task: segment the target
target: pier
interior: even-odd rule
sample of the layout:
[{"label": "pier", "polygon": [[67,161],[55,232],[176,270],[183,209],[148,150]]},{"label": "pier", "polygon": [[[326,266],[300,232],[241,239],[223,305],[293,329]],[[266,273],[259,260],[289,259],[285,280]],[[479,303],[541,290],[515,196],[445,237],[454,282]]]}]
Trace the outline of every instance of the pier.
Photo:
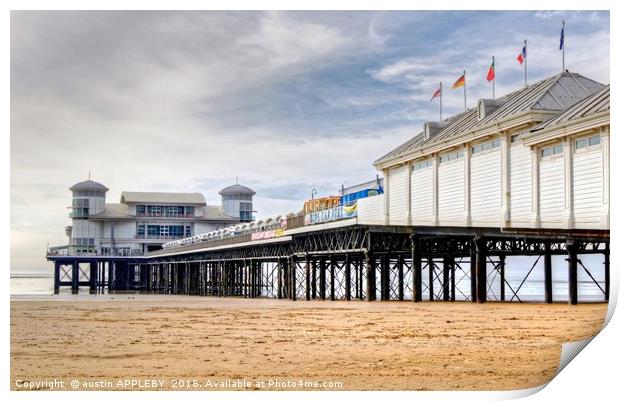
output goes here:
[{"label": "pier", "polygon": [[[65,286],[76,292],[87,286],[90,292],[130,290],[150,293],[212,296],[265,297],[296,300],[465,301],[481,303],[489,301],[520,302],[527,301],[523,293],[530,282],[532,272],[543,273],[545,303],[557,302],[561,298],[572,304],[579,303],[578,276],[586,277],[609,300],[610,238],[609,142],[610,138],[609,87],[575,73],[563,72],[497,99],[480,99],[476,107],[442,121],[424,123],[423,131],[373,163],[383,174],[382,186],[342,195],[307,201],[300,213],[235,225],[166,242],[159,251],[146,246],[144,253],[107,256],[85,248],[86,254],[47,254],[55,269],[54,292]],[[158,195],[153,202],[167,201],[170,216],[161,216],[161,206],[142,206],[144,194],[130,193],[121,201],[126,230],[142,225],[140,211],[157,214],[148,218],[178,219],[207,204],[187,194]],[[561,254],[568,282],[566,293],[554,293],[553,257]],[[532,264],[519,282],[508,280],[511,258],[529,256]],[[92,202],[104,208],[93,216],[87,208],[78,217],[81,223],[117,216],[119,205],[109,210],[89,192]],[[584,255],[600,255],[605,277],[599,283],[584,260]],[[235,201],[250,201],[254,191],[235,184]],[[108,188],[88,181],[88,188],[103,196]],[[227,217],[212,209],[211,221],[224,221]],[[159,234],[171,235],[170,226],[164,225]],[[79,206],[84,196],[74,193]]]},{"label": "pier", "polygon": [[[578,304],[577,278],[579,269],[585,272],[609,300],[609,237],[595,232],[533,232],[526,235],[506,233],[499,230],[443,230],[430,227],[409,229],[351,224],[337,228],[315,226],[313,230],[284,236],[276,239],[225,245],[218,244],[181,251],[156,251],[142,257],[50,256],[55,265],[55,293],[63,286],[70,287],[75,294],[83,286],[93,293],[104,291],[136,291],[148,293],[212,296],[264,297],[295,300],[344,300],[455,301],[459,299],[473,302],[500,301],[522,302],[520,292],[528,283],[528,275],[516,286],[507,281],[507,260],[515,256],[533,256],[534,261],[529,270],[538,269],[544,272],[544,302],[554,302],[552,267],[552,255],[565,255],[568,274],[568,299],[571,304]],[[596,281],[579,256],[596,254],[603,255],[605,278],[602,284]],[[499,292],[493,290],[492,282],[499,282]],[[465,288],[462,281],[470,281]]]}]

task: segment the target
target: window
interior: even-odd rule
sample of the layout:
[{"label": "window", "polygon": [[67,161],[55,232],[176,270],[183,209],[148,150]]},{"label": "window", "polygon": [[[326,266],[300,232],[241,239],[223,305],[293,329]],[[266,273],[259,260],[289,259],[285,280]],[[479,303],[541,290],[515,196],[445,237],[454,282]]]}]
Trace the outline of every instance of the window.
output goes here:
[{"label": "window", "polygon": [[147,206],[147,214],[151,216],[155,216],[157,217],[161,216],[161,207],[159,206],[154,206],[151,205]]},{"label": "window", "polygon": [[589,138],[589,146],[592,146],[600,144],[600,135],[596,135]]},{"label": "window", "polygon": [[159,236],[159,226],[157,225],[148,225],[147,230],[148,237],[149,236]]},{"label": "window", "polygon": [[432,166],[432,161],[431,159],[427,159],[427,160],[420,162],[416,163],[413,165],[413,169],[414,171],[424,169]]},{"label": "window", "polygon": [[519,134],[513,134],[515,135],[511,135],[511,143],[515,143],[518,140]]},{"label": "window", "polygon": [[600,143],[600,135],[594,135],[596,136],[592,136],[576,140],[575,145],[575,149],[581,149],[601,144]]},{"label": "window", "polygon": [[88,247],[90,246],[91,247],[95,245],[95,239],[93,238],[74,238],[73,241],[73,245],[78,246]]},{"label": "window", "polygon": [[186,225],[185,228],[185,237],[189,237],[193,235],[192,234],[191,225]]},{"label": "window", "polygon": [[542,157],[546,157],[554,155],[561,154],[563,150],[563,145],[561,144],[557,144],[559,145],[551,146],[542,149],[541,154]]},{"label": "window", "polygon": [[159,230],[160,236],[165,236],[169,235],[170,231],[169,230],[169,226],[165,225],[163,225],[159,227]]},{"label": "window", "polygon": [[499,139],[491,141],[475,145],[472,148],[472,154],[476,154],[479,153],[493,149],[499,148],[501,145],[501,143]]},{"label": "window", "polygon": [[439,163],[442,163],[454,160],[456,160],[463,157],[464,155],[463,151],[456,151],[458,152],[454,152],[442,155],[439,159]]},{"label": "window", "polygon": [[145,205],[137,205],[137,213],[139,216],[143,216],[145,214],[146,210],[146,209]]},{"label": "window", "polygon": [[142,224],[141,224],[137,226],[137,235],[140,236],[144,236],[145,234],[145,226]]}]

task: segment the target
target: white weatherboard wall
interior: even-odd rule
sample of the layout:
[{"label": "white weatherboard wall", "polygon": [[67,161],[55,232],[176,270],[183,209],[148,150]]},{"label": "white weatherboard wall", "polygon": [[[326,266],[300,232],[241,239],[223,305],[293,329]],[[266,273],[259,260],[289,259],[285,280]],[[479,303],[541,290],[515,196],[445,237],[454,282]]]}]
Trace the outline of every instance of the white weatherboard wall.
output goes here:
[{"label": "white weatherboard wall", "polygon": [[540,198],[540,218],[542,226],[551,228],[564,226],[565,212],[565,185],[564,181],[565,177],[564,172],[565,165],[563,155],[555,155],[541,158],[539,165]]},{"label": "white weatherboard wall", "polygon": [[91,221],[83,219],[72,219],[72,231],[71,233],[72,239],[83,238],[95,238],[95,245],[98,245],[98,241],[101,236],[101,224],[98,222]]},{"label": "white weatherboard wall", "polygon": [[510,154],[510,218],[512,225],[525,226],[529,226],[533,210],[532,203],[532,152],[530,147],[522,145],[519,141],[511,145]]},{"label": "white weatherboard wall", "polygon": [[502,189],[502,163],[500,149],[493,149],[480,153],[471,155],[471,213],[472,225],[477,226],[498,226],[501,211]]},{"label": "white weatherboard wall", "polygon": [[136,221],[121,221],[111,222],[107,221],[103,223],[103,233],[102,237],[106,239],[110,239],[112,235],[112,224],[114,227],[114,239],[133,239],[136,234]]},{"label": "white weatherboard wall", "polygon": [[411,216],[413,225],[418,225],[433,224],[433,167],[428,167],[426,168],[412,171],[411,180]]},{"label": "white weatherboard wall", "polygon": [[464,195],[465,197],[464,162],[462,158],[456,160],[440,163],[438,170],[438,206],[439,224],[444,225],[463,225],[465,208]]},{"label": "white weatherboard wall", "polygon": [[573,191],[574,219],[576,227],[591,228],[599,228],[603,203],[603,162],[601,145],[590,148],[577,150],[573,157]]},{"label": "white weatherboard wall", "polygon": [[366,198],[359,199],[357,202],[358,207],[357,218],[358,224],[370,224],[381,225],[385,224],[384,203],[384,195],[377,195]]},{"label": "white weatherboard wall", "polygon": [[407,204],[406,200],[407,192],[406,183],[407,179],[406,175],[408,172],[408,166],[402,166],[398,168],[391,169],[388,176],[389,182],[389,196],[388,201],[389,205],[389,223],[395,225],[403,225],[407,224]]}]

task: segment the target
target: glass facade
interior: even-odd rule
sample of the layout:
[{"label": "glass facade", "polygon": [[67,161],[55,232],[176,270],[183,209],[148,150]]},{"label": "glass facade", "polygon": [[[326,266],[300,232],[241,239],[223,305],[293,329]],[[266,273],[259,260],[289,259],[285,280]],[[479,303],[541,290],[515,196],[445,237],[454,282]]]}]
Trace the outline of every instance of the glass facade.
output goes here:
[{"label": "glass facade", "polygon": [[247,222],[252,221],[253,217],[252,215],[252,211],[253,207],[251,202],[240,202],[239,204],[240,208],[240,212],[239,217],[241,222]]},{"label": "glass facade", "polygon": [[137,215],[143,217],[158,217],[177,218],[181,218],[194,217],[194,206],[181,206],[159,205],[137,205],[136,210]]},{"label": "glass facade", "polygon": [[95,239],[93,238],[73,238],[72,243],[72,245],[77,246],[94,246],[95,244]]},{"label": "glass facade", "polygon": [[105,197],[105,192],[103,191],[74,191],[72,196],[89,197]]},{"label": "glass facade", "polygon": [[192,235],[192,229],[191,225],[180,225],[158,224],[138,224],[136,232],[138,238],[180,238],[190,236]]},{"label": "glass facade", "polygon": [[70,217],[80,219],[87,219],[89,214],[89,199],[77,198],[72,199],[72,212]]},{"label": "glass facade", "polygon": [[233,200],[252,201],[252,199],[253,195],[249,194],[225,194],[221,196],[223,201]]}]

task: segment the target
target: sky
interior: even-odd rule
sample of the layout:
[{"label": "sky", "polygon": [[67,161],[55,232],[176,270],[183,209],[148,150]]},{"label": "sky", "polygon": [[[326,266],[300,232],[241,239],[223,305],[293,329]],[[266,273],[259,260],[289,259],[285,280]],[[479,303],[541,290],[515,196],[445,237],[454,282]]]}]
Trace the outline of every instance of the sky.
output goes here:
[{"label": "sky", "polygon": [[221,203],[217,191],[238,181],[255,190],[257,218],[297,211],[316,187],[319,197],[337,193],[339,188],[376,178],[372,162],[421,131],[424,122],[439,119],[438,103],[429,101],[440,81],[444,83],[444,117],[463,111],[463,91],[449,87],[466,69],[468,107],[473,107],[478,99],[492,97],[491,85],[484,80],[493,55],[496,68],[496,97],[523,86],[523,68],[515,61],[525,38],[528,42],[528,83],[561,72],[561,53],[558,49],[562,19],[566,21],[566,69],[608,84],[610,72],[609,13],[588,11],[476,12],[206,12],[12,11],[11,18],[11,270],[15,272],[51,270],[44,258],[47,245],[65,245],[72,185],[90,177],[108,187],[107,202],[119,203],[121,191],[202,192],[210,205]]}]

